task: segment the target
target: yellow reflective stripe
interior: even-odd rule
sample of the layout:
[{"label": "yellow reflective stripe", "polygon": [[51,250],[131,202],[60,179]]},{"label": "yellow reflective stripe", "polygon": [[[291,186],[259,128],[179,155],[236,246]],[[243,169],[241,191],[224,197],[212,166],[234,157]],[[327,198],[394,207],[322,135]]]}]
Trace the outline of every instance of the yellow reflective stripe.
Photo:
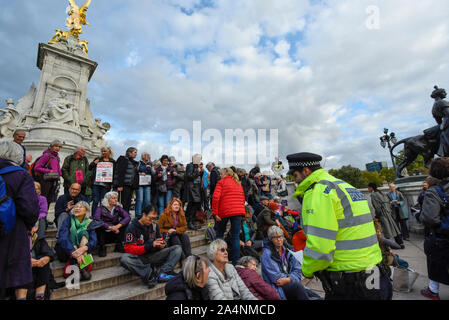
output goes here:
[{"label": "yellow reflective stripe", "polygon": [[309,225],[304,225],[303,230],[306,235],[306,236],[311,235],[330,240],[336,240],[338,231],[336,231],[322,228]]},{"label": "yellow reflective stripe", "polygon": [[340,219],[336,221],[338,221],[339,229],[341,229],[348,228],[365,224],[373,221],[373,218],[370,212],[366,214],[361,215],[357,216],[354,216],[348,219]]},{"label": "yellow reflective stripe", "polygon": [[326,254],[325,254],[309,248],[306,246],[303,253],[308,256],[316,260],[322,260],[329,261],[333,261],[333,259],[335,251],[330,252],[332,253]]},{"label": "yellow reflective stripe", "polygon": [[378,243],[378,238],[376,234],[372,235],[372,236],[365,238],[353,240],[348,240],[336,241],[336,250],[355,250],[370,247]]},{"label": "yellow reflective stripe", "polygon": [[373,221],[371,213],[363,214],[355,217],[352,209],[351,204],[347,196],[344,192],[338,185],[347,182],[341,181],[334,181],[334,182],[326,180],[321,180],[316,184],[321,184],[330,187],[335,190],[343,208],[343,212],[345,219],[338,219],[339,229],[352,227],[362,225]]}]

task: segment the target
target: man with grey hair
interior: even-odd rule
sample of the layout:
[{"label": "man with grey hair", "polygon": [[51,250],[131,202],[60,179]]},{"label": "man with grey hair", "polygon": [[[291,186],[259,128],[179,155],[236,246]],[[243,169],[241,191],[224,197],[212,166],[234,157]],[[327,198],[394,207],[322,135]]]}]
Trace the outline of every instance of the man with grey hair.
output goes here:
[{"label": "man with grey hair", "polygon": [[24,155],[23,159],[23,163],[19,164],[23,167],[25,165],[25,161],[26,149],[22,144],[26,136],[26,134],[25,130],[21,129],[18,129],[14,131],[13,136],[13,141],[18,144],[20,145],[23,150]]},{"label": "man with grey hair", "polygon": [[62,168],[62,175],[64,179],[64,192],[67,193],[70,187],[74,183],[79,183],[81,186],[81,193],[85,196],[87,185],[88,160],[85,156],[86,151],[84,147],[78,146],[74,154],[67,156],[64,161]]},{"label": "man with grey hair", "polygon": [[206,167],[210,174],[210,183],[209,187],[210,193],[209,191],[210,198],[212,198],[216,185],[220,179],[221,177],[220,172],[218,166],[217,168],[213,162],[209,162],[206,166]]}]

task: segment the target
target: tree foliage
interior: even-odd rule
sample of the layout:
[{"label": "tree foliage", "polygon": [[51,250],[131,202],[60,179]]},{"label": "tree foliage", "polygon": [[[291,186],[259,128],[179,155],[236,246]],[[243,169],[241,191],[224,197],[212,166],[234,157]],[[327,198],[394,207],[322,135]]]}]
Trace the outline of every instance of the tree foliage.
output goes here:
[{"label": "tree foliage", "polygon": [[384,178],[377,172],[375,172],[363,171],[362,176],[363,174],[364,187],[367,187],[369,183],[374,183],[378,186],[382,186],[384,182]]},{"label": "tree foliage", "polygon": [[329,170],[329,173],[335,177],[340,179],[350,184],[356,188],[361,188],[365,187],[364,181],[362,176],[362,172],[360,169],[353,167],[350,165],[346,166],[344,166],[341,168],[337,170],[333,169]]},{"label": "tree foliage", "polygon": [[394,168],[388,168],[390,169],[384,168],[383,167],[380,173],[380,177],[381,176],[383,180],[388,181],[386,182],[390,183],[394,182],[395,178],[395,175]]}]

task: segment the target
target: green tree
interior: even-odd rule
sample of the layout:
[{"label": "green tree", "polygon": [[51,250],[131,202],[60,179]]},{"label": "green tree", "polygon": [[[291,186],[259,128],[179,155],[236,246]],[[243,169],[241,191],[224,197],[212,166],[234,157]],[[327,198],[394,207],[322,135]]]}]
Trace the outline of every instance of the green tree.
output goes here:
[{"label": "green tree", "polygon": [[360,169],[353,167],[350,165],[346,166],[344,166],[341,168],[337,170],[333,169],[329,170],[329,174],[350,184],[356,188],[360,188],[364,187],[364,181],[362,176],[362,172]]},{"label": "green tree", "polygon": [[374,183],[378,186],[382,186],[384,182],[384,180],[378,172],[374,172],[364,171],[363,172],[362,174],[364,183],[363,187],[367,187],[369,183]]},{"label": "green tree", "polygon": [[[428,174],[428,168],[426,168],[424,163],[424,159],[422,155],[418,155],[417,159],[411,164],[410,165],[406,167],[408,174],[411,175],[415,173],[413,172],[419,172],[422,174]],[[404,150],[400,150],[396,156],[400,158],[401,159],[395,159],[395,163],[397,167],[398,166],[403,158],[404,158]]]},{"label": "green tree", "polygon": [[389,183],[390,183],[394,182],[395,178],[395,175],[394,168],[388,168],[390,169],[384,168],[383,168],[380,173],[380,176]]}]

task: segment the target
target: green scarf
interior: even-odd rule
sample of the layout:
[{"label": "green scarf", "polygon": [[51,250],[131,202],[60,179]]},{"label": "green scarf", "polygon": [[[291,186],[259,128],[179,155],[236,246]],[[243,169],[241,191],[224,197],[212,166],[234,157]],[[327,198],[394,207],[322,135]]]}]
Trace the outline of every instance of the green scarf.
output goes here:
[{"label": "green scarf", "polygon": [[81,222],[75,217],[72,217],[71,220],[70,232],[69,239],[73,245],[79,247],[82,237],[85,236],[87,240],[88,238],[89,240],[89,234],[87,230],[89,224],[90,224],[91,220],[86,218]]}]

